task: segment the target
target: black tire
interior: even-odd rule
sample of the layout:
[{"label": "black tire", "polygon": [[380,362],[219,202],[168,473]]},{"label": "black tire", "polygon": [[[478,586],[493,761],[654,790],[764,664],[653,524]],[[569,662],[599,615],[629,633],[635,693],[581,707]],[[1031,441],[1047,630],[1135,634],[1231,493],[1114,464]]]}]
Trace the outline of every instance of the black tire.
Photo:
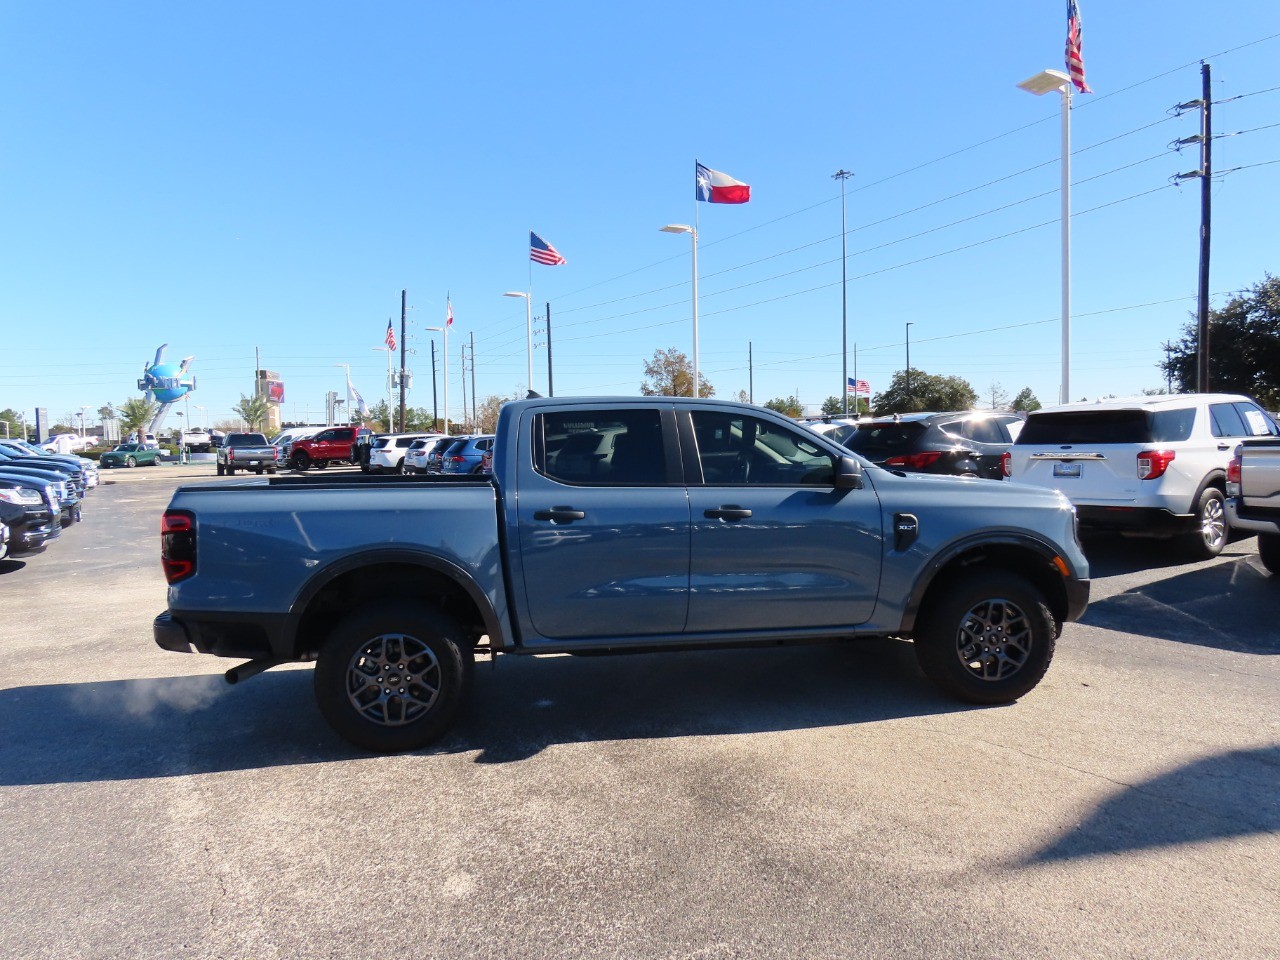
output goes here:
[{"label": "black tire", "polygon": [[1216,487],[1207,487],[1200,493],[1195,506],[1194,531],[1184,536],[1185,550],[1192,558],[1202,560],[1211,559],[1220,555],[1229,538],[1229,531],[1224,506],[1224,493]]},{"label": "black tire", "polygon": [[322,460],[316,460],[312,463],[317,470],[323,470],[329,465],[329,461],[321,459]]},{"label": "black tire", "polygon": [[222,463],[218,463],[216,466],[216,470],[217,476],[225,476],[225,469]]},{"label": "black tire", "polygon": [[258,475],[262,475],[263,473],[263,468],[259,467],[260,468],[254,468],[254,472]]},{"label": "black tire", "polygon": [[[427,604],[404,601],[377,601],[348,615],[333,629],[320,652],[314,676],[315,695],[321,713],[339,735],[355,745],[374,752],[387,753],[417,749],[440,737],[450,728],[468,695],[474,668],[474,653],[456,622]],[[401,698],[401,693],[416,693],[416,698]]]},{"label": "black tire", "polygon": [[367,463],[362,463],[360,468],[363,473],[370,473],[371,469]]},{"label": "black tire", "polygon": [[1263,533],[1258,535],[1258,553],[1263,566],[1273,575],[1280,576],[1280,534]]},{"label": "black tire", "polygon": [[268,467],[266,472],[270,475],[274,475],[277,474],[277,468],[273,467],[269,468]]},{"label": "black tire", "polygon": [[137,459],[132,456],[128,456],[125,461],[125,466],[129,468],[133,468],[137,466]]},{"label": "black tire", "polygon": [[914,647],[920,667],[929,679],[956,698],[975,704],[1003,704],[1017,700],[1038,685],[1053,658],[1058,627],[1039,589],[1018,575],[1001,570],[973,570],[932,589],[926,599],[914,633]]},{"label": "black tire", "polygon": [[300,471],[305,471],[310,467],[312,462],[310,456],[305,452],[300,451],[293,455],[293,468]]},{"label": "black tire", "polygon": [[226,475],[230,476],[234,476],[236,471],[235,467],[229,464],[228,464],[226,468]]}]

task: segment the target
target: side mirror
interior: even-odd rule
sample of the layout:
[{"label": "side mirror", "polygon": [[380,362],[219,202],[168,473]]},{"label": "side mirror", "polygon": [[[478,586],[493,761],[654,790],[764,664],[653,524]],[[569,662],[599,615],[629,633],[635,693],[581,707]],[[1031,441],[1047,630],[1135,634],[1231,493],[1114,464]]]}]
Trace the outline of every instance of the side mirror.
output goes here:
[{"label": "side mirror", "polygon": [[834,485],[837,490],[863,489],[862,465],[857,459],[847,456],[842,456],[837,465]]}]

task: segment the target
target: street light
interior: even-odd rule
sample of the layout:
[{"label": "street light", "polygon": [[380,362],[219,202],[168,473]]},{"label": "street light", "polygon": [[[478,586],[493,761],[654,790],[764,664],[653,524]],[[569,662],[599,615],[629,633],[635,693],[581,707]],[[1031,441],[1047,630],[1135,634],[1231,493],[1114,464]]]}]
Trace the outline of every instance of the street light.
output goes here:
[{"label": "street light", "polygon": [[1039,97],[1056,89],[1061,95],[1061,296],[1062,303],[1061,350],[1061,379],[1059,397],[1061,403],[1070,403],[1070,245],[1070,118],[1072,85],[1068,74],[1048,68],[1016,85],[1020,88]]},{"label": "street light", "polygon": [[[513,292],[504,292],[503,297],[522,298],[526,301],[528,355],[527,375],[528,381],[527,388],[530,393],[533,389],[533,369],[532,352],[533,348],[531,306],[531,292]],[[445,362],[447,366],[447,339],[446,341]]]},{"label": "street light", "polygon": [[692,318],[693,340],[692,365],[692,381],[691,396],[698,397],[700,393],[698,311],[697,227],[684,224],[669,224],[660,228],[661,232],[677,234],[687,233],[691,236],[692,252]]},{"label": "street light", "polygon": [[[854,174],[842,168],[831,176],[840,181],[842,208],[842,367],[842,382],[841,394],[843,398],[843,416],[848,417],[848,333],[847,310],[847,234],[845,181]],[[855,383],[855,413],[858,413],[858,396]]]},{"label": "street light", "polygon": [[[443,346],[442,350],[443,358],[443,385],[442,396],[443,404],[442,431],[445,435],[449,435],[448,402],[448,351],[447,346],[448,326],[438,327],[433,326],[421,328],[425,331],[434,332],[443,332]],[[433,363],[433,378],[434,376],[434,361]]]},{"label": "street light", "polygon": [[207,407],[197,404],[193,405],[197,410],[201,412],[202,429],[206,432],[208,431]]}]

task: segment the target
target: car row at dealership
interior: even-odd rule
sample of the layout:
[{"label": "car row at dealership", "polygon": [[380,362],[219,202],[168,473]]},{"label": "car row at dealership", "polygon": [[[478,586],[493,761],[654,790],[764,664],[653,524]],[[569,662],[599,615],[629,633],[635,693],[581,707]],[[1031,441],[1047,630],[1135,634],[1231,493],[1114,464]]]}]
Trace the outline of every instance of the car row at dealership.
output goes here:
[{"label": "car row at dealership", "polygon": [[73,454],[52,453],[24,440],[0,440],[0,559],[40,551],[59,537],[63,528],[81,519],[84,497],[99,483],[98,470],[93,461]]}]

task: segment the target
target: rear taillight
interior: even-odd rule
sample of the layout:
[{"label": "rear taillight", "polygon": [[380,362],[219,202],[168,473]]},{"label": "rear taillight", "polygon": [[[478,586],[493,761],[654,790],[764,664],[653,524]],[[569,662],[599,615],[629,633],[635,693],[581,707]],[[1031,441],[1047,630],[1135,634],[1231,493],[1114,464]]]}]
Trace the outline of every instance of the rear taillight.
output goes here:
[{"label": "rear taillight", "polygon": [[1149,450],[1141,452],[1137,455],[1137,476],[1143,480],[1156,479],[1164,475],[1169,465],[1175,458],[1175,450]]},{"label": "rear taillight", "polygon": [[1011,453],[1007,451],[1001,454],[1001,468],[1003,476],[1007,478],[1011,478]]},{"label": "rear taillight", "polygon": [[1238,454],[1228,462],[1226,473],[1226,481],[1229,483],[1239,484],[1241,479],[1241,460]]},{"label": "rear taillight", "polygon": [[941,451],[926,451],[918,453],[888,458],[885,462],[885,466],[900,466],[918,470],[925,469],[938,461],[943,455]]},{"label": "rear taillight", "polygon": [[196,569],[196,533],[194,516],[186,511],[172,511],[166,511],[162,518],[161,533],[162,544],[161,561],[167,582],[172,584],[192,576]]},{"label": "rear taillight", "polygon": [[465,462],[465,457],[458,455],[447,458],[450,462],[459,463]]}]

